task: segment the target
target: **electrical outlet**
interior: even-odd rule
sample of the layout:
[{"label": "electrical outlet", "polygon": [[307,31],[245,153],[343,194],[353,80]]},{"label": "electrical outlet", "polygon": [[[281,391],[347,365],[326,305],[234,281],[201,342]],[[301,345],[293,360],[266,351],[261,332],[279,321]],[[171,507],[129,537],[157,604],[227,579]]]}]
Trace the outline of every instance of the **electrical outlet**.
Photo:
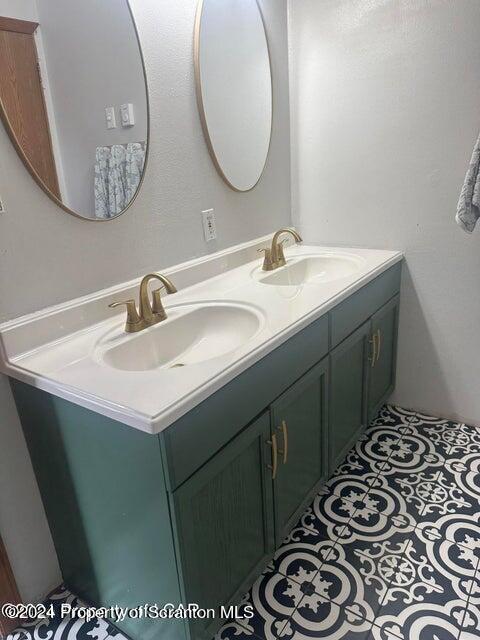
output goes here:
[{"label": "electrical outlet", "polygon": [[4,205],[3,201],[0,196],[0,214],[6,213],[6,209]]},{"label": "electrical outlet", "polygon": [[214,209],[210,209],[208,210],[202,211],[202,217],[204,233],[205,241],[209,242],[216,239],[217,237],[215,219]]}]

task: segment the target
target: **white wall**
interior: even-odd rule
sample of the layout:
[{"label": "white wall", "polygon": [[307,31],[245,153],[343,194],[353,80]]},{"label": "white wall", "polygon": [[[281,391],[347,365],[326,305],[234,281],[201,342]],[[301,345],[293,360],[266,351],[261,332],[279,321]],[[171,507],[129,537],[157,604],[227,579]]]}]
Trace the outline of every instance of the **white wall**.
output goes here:
[{"label": "white wall", "polygon": [[[63,194],[63,201],[76,212],[94,217],[94,164],[96,147],[131,142],[144,142],[147,137],[147,107],[143,69],[136,36],[126,0],[82,0],[36,0],[49,83],[53,106],[63,174],[66,190]],[[121,126],[118,106],[130,102],[134,105],[136,122],[133,127],[125,128]],[[107,130],[105,118],[105,106],[116,108],[117,129]]]},{"label": "white wall", "polygon": [[38,17],[35,4],[35,0],[0,0],[0,17],[7,17],[36,22]]},{"label": "white wall", "polygon": [[[264,176],[254,191],[242,194],[230,190],[217,175],[204,141],[196,104],[192,58],[193,30],[196,0],[132,0],[143,44],[150,89],[152,120],[151,156],[143,190],[130,211],[116,220],[103,223],[83,221],[66,214],[54,205],[33,182],[14,150],[4,130],[0,126],[0,192],[8,211],[0,217],[0,320],[11,318],[198,256],[268,233],[290,222],[290,159],[286,0],[262,0],[272,54],[275,108],[272,145]],[[4,538],[24,599],[33,601],[58,580],[50,541],[43,533],[46,525],[33,484],[31,469],[8,387],[3,379],[0,385],[0,449],[9,463],[8,482],[0,482],[0,534]],[[216,209],[218,241],[208,245],[204,243],[200,212],[210,206]],[[38,545],[43,549],[39,559]]]},{"label": "white wall", "polygon": [[26,602],[33,601],[60,583],[61,579],[55,551],[31,464],[26,449],[26,445],[6,377],[0,375],[0,534],[6,546],[10,561],[14,570],[19,590]]},{"label": "white wall", "polygon": [[395,400],[400,404],[480,424],[480,337],[478,331],[480,316],[480,229],[470,237],[453,222],[459,192],[480,125],[480,3],[476,0],[291,0],[289,7],[291,26],[292,189],[294,222],[310,242],[405,249],[406,253],[401,319],[398,384]]}]

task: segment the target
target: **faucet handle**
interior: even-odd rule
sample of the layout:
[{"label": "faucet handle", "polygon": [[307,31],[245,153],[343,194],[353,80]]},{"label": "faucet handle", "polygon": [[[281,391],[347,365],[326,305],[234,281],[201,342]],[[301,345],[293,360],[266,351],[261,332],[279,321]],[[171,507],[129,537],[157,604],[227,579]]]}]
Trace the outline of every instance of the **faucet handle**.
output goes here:
[{"label": "faucet handle", "polygon": [[116,308],[125,305],[127,309],[127,318],[125,326],[125,331],[128,333],[133,333],[142,330],[145,326],[144,322],[138,313],[135,300],[131,299],[126,301],[116,302],[109,304],[109,308]]},{"label": "faucet handle", "polygon": [[262,268],[265,271],[269,271],[273,270],[274,267],[272,257],[272,253],[270,248],[261,248],[263,249],[258,249],[257,252],[264,252],[265,254],[264,260]]},{"label": "faucet handle", "polygon": [[152,313],[160,319],[163,320],[167,318],[167,315],[162,303],[161,296],[161,292],[162,286],[152,292]]}]

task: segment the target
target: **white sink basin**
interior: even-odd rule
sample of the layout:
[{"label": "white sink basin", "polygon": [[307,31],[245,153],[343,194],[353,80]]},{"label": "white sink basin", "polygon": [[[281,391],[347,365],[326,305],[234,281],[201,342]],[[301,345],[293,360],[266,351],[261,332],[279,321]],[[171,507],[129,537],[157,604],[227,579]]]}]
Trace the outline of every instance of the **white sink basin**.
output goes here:
[{"label": "white sink basin", "polygon": [[305,284],[318,284],[330,282],[351,276],[361,269],[364,264],[364,259],[359,256],[348,254],[326,254],[317,256],[309,256],[289,259],[286,265],[271,272],[264,272],[260,269],[255,271],[254,277],[263,284],[279,286],[297,286]]},{"label": "white sink basin", "polygon": [[263,316],[254,308],[239,304],[205,303],[205,305],[189,305],[167,308],[168,319],[137,334],[126,334],[117,328],[105,336],[96,344],[95,355],[97,360],[115,369],[127,371],[147,371],[162,368],[177,368],[197,364],[232,352],[242,346],[259,331],[263,323]]}]

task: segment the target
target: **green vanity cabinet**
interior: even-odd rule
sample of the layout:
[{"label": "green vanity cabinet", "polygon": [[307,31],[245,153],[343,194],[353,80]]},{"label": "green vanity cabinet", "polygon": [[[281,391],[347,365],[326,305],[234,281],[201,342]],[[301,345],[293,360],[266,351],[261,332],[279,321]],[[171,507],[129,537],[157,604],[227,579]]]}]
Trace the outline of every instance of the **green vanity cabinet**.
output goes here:
[{"label": "green vanity cabinet", "polygon": [[393,391],[395,384],[399,305],[399,296],[397,295],[377,312],[372,318],[372,338],[374,349],[372,353],[372,365],[370,370],[368,396],[368,421],[372,420]]},{"label": "green vanity cabinet", "polygon": [[366,408],[366,393],[369,371],[369,358],[371,335],[371,322],[367,321],[333,350],[330,356],[330,409],[329,432],[329,463],[330,471],[334,470],[366,426],[367,415]]},{"label": "green vanity cabinet", "polygon": [[328,358],[306,374],[271,405],[272,435],[276,438],[278,453],[278,467],[273,485],[275,502],[275,528],[277,544],[282,541],[303,511],[308,501],[326,475],[327,395]]},{"label": "green vanity cabinet", "polygon": [[[264,567],[274,548],[272,483],[271,475],[270,422],[268,413],[264,413],[172,494],[173,517],[182,574],[183,589],[182,598],[184,602],[196,603],[205,608],[226,606],[237,602]],[[193,638],[212,638],[215,631],[215,620],[199,620],[190,623]]]},{"label": "green vanity cabinet", "polygon": [[[301,329],[158,434],[148,434],[13,379],[12,387],[64,577],[67,586],[92,605],[134,607],[148,603],[196,604],[208,609],[237,604],[319,488],[393,390],[395,375],[401,264],[396,264]],[[214,619],[166,620],[126,619],[116,625],[134,640],[210,640],[223,621],[218,616]]]}]

